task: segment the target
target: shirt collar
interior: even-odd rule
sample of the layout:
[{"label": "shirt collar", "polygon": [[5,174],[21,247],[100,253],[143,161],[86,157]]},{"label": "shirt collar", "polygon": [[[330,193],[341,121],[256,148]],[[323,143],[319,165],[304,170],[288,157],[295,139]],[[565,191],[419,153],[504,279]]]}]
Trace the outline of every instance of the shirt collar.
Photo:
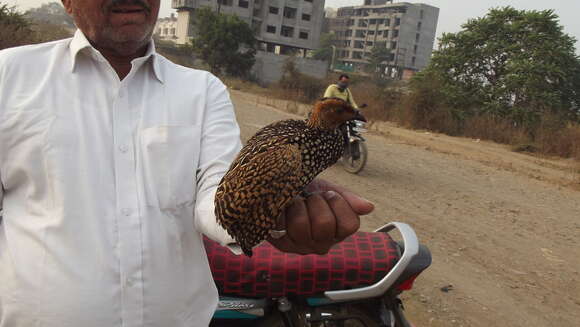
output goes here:
[{"label": "shirt collar", "polygon": [[[74,72],[75,68],[77,64],[77,59],[78,55],[82,50],[89,49],[97,54],[98,50],[94,49],[84,34],[80,29],[77,29],[69,45],[71,61],[71,72]],[[152,38],[147,49],[146,54],[142,58],[146,58],[150,61],[153,68],[154,75],[161,83],[165,83],[161,69],[160,60],[161,60],[160,55],[156,51],[154,42]]]}]

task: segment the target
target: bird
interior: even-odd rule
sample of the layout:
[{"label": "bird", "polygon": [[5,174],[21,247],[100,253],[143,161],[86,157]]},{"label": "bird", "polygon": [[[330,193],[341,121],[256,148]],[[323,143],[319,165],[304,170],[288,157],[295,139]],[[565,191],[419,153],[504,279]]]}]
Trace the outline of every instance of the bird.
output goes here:
[{"label": "bird", "polygon": [[346,143],[341,126],[350,120],[367,120],[359,111],[340,98],[323,98],[315,103],[307,119],[288,119],[272,123],[262,128],[254,134],[240,151],[219,183],[215,197],[215,214],[218,222],[236,242],[248,257],[253,256],[252,248],[262,242],[276,227],[278,219],[293,199],[300,195],[308,196],[305,189],[317,175],[337,162],[342,155]]}]

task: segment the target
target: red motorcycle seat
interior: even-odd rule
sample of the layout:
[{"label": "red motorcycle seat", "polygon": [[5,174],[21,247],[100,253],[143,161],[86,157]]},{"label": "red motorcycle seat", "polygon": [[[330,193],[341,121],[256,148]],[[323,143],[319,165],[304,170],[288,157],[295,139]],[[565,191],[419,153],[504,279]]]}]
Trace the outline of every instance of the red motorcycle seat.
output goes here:
[{"label": "red motorcycle seat", "polygon": [[386,233],[377,233],[359,232],[333,247],[327,255],[303,255],[287,254],[279,251],[266,241],[253,250],[254,255],[250,258],[244,255],[236,256],[227,249],[205,237],[204,242],[214,280],[221,295],[247,297],[272,298],[297,295],[304,296],[319,295],[328,290],[342,290],[371,285],[383,278],[397,262],[399,255],[396,242]]}]

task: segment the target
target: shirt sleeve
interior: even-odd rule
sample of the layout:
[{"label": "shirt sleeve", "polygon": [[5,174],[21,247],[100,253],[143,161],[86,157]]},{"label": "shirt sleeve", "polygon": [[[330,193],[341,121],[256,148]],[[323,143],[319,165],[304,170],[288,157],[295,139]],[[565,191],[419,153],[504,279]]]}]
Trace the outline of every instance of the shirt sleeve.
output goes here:
[{"label": "shirt sleeve", "polygon": [[349,101],[351,106],[357,109],[359,109],[358,106],[354,100],[354,99],[350,90],[350,89],[347,88],[348,96]]},{"label": "shirt sleeve", "polygon": [[227,171],[231,163],[241,148],[240,133],[231,101],[225,85],[215,77],[211,76],[208,85],[205,116],[202,129],[200,159],[197,171],[197,195],[195,211],[195,225],[197,230],[223,246],[227,246],[235,253],[240,253],[239,248],[235,245],[235,241],[217,222],[215,214],[215,206],[214,199],[217,187],[222,177]]},{"label": "shirt sleeve", "polygon": [[334,94],[334,87],[335,86],[331,85],[329,86],[328,86],[324,94],[323,98],[331,98],[335,97]]}]

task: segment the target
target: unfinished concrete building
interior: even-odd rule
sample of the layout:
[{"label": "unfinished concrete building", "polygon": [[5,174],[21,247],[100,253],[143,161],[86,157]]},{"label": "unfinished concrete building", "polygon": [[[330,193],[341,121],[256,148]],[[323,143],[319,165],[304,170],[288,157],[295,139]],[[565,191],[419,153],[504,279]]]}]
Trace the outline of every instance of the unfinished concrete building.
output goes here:
[{"label": "unfinished concrete building", "polygon": [[341,70],[363,72],[367,70],[370,51],[375,46],[383,46],[390,50],[390,60],[384,63],[386,67],[385,74],[390,76],[402,78],[427,66],[431,56],[435,40],[439,9],[430,5],[418,3],[400,2],[395,3],[391,0],[365,0],[362,6],[353,6],[338,8],[337,17],[330,20],[330,30],[335,33],[337,37],[335,59],[335,68]]},{"label": "unfinished concrete building", "polygon": [[187,43],[196,34],[192,26],[196,8],[209,7],[216,11],[228,14],[235,14],[253,27],[260,45],[260,50],[282,54],[294,52],[298,50],[304,52],[318,48],[324,14],[324,0],[172,0],[172,7],[178,11],[178,22],[177,33],[178,43]]}]

